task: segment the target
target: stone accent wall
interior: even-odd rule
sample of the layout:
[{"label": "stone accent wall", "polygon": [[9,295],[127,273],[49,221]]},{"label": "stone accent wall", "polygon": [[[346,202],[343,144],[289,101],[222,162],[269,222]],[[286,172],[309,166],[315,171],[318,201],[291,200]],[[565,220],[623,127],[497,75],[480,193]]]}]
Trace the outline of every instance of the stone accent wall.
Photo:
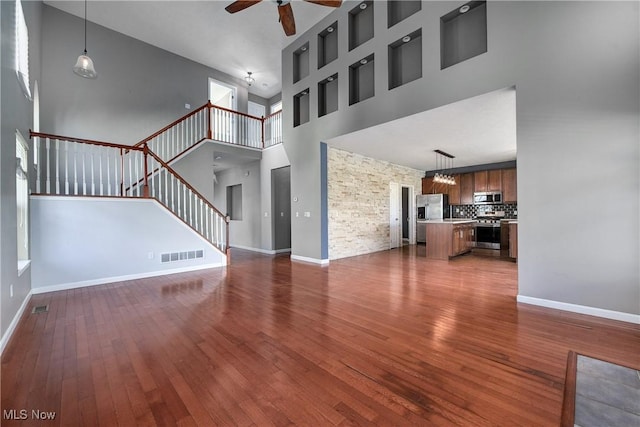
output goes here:
[{"label": "stone accent wall", "polygon": [[424,175],[421,171],[352,153],[328,147],[328,229],[329,259],[337,259],[389,249],[390,241],[389,209],[390,181],[402,185],[414,187],[414,194],[421,194],[421,179]]}]

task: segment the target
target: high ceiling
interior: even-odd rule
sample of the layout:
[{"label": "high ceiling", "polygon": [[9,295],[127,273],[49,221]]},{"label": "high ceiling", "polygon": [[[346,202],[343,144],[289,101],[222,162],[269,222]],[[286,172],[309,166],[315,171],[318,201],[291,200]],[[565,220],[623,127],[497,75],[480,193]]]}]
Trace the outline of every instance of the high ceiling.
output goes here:
[{"label": "high ceiling", "polygon": [[505,88],[382,124],[331,139],[325,142],[333,147],[420,170],[434,170],[442,168],[436,166],[436,155],[433,150],[439,149],[454,156],[453,167],[460,167],[516,160],[516,88]]},{"label": "high ceiling", "polygon": [[[88,0],[87,19],[92,22],[242,79],[250,70],[256,80],[249,92],[269,99],[281,91],[281,50],[335,9],[298,0],[291,0],[298,34],[287,38],[278,21],[277,4],[272,0],[265,0],[238,13],[230,14],[223,9],[234,0],[168,1],[108,1]],[[84,17],[84,1],[70,1],[45,0],[46,4],[80,17]]]}]

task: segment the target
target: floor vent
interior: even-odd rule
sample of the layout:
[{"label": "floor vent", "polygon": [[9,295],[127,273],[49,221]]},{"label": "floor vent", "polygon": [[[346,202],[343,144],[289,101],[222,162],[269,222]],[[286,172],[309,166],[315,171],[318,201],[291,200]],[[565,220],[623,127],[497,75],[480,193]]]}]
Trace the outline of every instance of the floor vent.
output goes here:
[{"label": "floor vent", "polygon": [[36,314],[45,313],[49,311],[49,306],[47,305],[43,305],[41,306],[35,306],[32,311],[32,314]]},{"label": "floor vent", "polygon": [[172,262],[188,260],[202,258],[204,258],[204,250],[194,250],[190,251],[186,251],[167,253],[161,253],[161,263],[165,263]]}]

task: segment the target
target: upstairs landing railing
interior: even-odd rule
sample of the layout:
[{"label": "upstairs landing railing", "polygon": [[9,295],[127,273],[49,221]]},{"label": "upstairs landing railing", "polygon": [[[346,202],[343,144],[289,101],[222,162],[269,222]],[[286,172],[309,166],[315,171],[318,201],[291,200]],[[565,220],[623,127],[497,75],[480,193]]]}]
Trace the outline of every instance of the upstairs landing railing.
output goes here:
[{"label": "upstairs landing railing", "polygon": [[262,149],[278,144],[282,142],[282,115],[281,110],[266,117],[258,117],[216,106],[209,102],[177,120],[137,143],[133,147],[141,147],[145,144],[165,162],[170,163],[206,139],[217,141],[247,148]]},{"label": "upstairs landing railing", "polygon": [[196,232],[225,254],[229,255],[229,219],[219,211],[173,169],[146,145],[133,147],[118,144],[67,137],[35,132],[31,132],[31,137],[34,141],[34,152],[39,153],[34,160],[36,171],[32,194],[40,195],[154,198]]}]

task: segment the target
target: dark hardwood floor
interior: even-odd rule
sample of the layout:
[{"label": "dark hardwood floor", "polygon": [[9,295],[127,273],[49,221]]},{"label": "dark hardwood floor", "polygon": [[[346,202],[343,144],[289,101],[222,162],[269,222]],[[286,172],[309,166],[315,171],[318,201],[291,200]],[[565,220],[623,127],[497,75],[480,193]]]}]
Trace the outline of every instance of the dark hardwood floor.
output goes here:
[{"label": "dark hardwood floor", "polygon": [[[266,256],[233,250],[233,265],[220,269],[35,295],[2,357],[2,426],[49,425],[77,426],[192,425],[370,425],[555,426],[560,422],[566,361],[569,350],[640,368],[640,326],[516,303],[518,267],[512,262],[487,257],[465,256],[448,262],[425,260],[423,247],[410,247],[332,262],[328,268],[289,261],[288,256]],[[56,412],[55,420],[45,422],[32,420],[32,410]],[[7,420],[7,410],[28,410],[28,421]],[[48,304],[49,312],[31,315],[31,307]]]}]

